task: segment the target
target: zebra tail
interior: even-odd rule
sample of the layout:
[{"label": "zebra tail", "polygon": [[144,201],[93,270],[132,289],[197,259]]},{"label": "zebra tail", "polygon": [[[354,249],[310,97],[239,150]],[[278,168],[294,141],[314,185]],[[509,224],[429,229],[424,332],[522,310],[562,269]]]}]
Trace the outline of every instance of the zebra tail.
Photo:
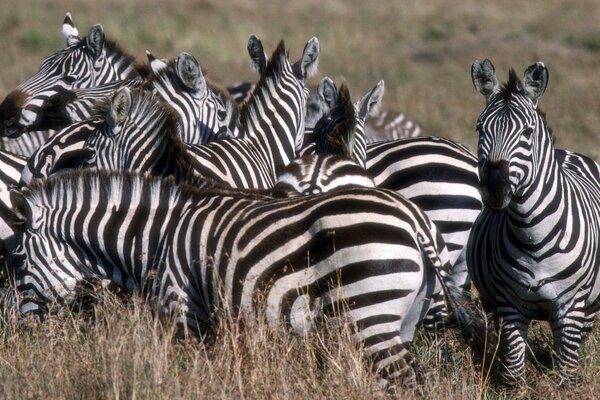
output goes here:
[{"label": "zebra tail", "polygon": [[427,240],[423,234],[418,235],[421,247],[433,267],[437,278],[441,284],[450,320],[454,322],[462,337],[472,350],[474,354],[474,359],[479,362],[487,359],[487,356],[494,347],[492,342],[486,333],[487,331],[485,322],[481,315],[475,308],[472,302],[469,293],[455,284],[450,275],[451,265],[449,261],[447,249],[439,232],[434,232],[438,235],[437,246],[435,240]]}]

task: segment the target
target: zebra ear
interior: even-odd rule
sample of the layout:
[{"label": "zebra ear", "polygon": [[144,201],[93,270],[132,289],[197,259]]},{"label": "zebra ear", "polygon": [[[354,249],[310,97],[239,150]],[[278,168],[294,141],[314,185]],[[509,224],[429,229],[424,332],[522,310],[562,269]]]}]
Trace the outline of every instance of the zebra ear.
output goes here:
[{"label": "zebra ear", "polygon": [[103,28],[101,25],[97,24],[91,28],[87,36],[86,41],[87,46],[93,56],[94,60],[98,59],[102,52],[104,47],[105,40],[105,36]]},{"label": "zebra ear", "polygon": [[337,99],[337,89],[333,81],[329,77],[325,77],[320,80],[317,91],[322,98],[324,106],[324,113],[326,113],[334,107],[336,103]]},{"label": "zebra ear", "polygon": [[369,92],[360,100],[358,108],[359,110],[358,114],[358,118],[364,120],[368,116],[373,116],[379,113],[383,97],[385,90],[384,81],[382,80],[377,83],[373,89]]},{"label": "zebra ear", "polygon": [[117,90],[113,96],[107,118],[107,120],[110,126],[113,127],[121,123],[129,114],[131,106],[131,98],[130,91],[128,87],[124,86]]},{"label": "zebra ear", "polygon": [[194,91],[201,91],[204,93],[206,90],[206,82],[199,65],[196,59],[190,54],[183,52],[178,57],[176,60],[176,72],[182,83],[188,88]]},{"label": "zebra ear", "polygon": [[162,70],[166,68],[167,68],[168,64],[166,60],[156,58],[150,51],[146,50],[145,52],[146,52],[147,57],[150,68],[153,73],[157,73]]},{"label": "zebra ear", "polygon": [[30,204],[27,200],[26,196],[28,192],[28,188],[24,188],[20,190],[14,189],[10,190],[9,196],[13,209],[13,213],[17,220],[16,222],[21,223],[31,221],[33,213]]},{"label": "zebra ear", "polygon": [[79,33],[73,22],[70,12],[67,12],[64,19],[62,29],[63,36],[67,47],[77,43],[81,40]]},{"label": "zebra ear", "polygon": [[527,96],[535,103],[537,103],[538,98],[544,94],[548,83],[549,77],[548,69],[546,67],[543,62],[539,61],[537,63],[530,66],[525,70],[524,77],[522,82],[524,87],[523,88]]},{"label": "zebra ear", "polygon": [[487,99],[494,93],[498,91],[499,86],[495,71],[495,67],[489,59],[486,59],[482,62],[477,60],[472,64],[471,71],[472,82],[477,91]]},{"label": "zebra ear", "polygon": [[318,62],[320,50],[320,45],[318,40],[315,36],[307,42],[303,51],[303,54],[299,62],[302,74],[305,79],[309,78],[315,75],[318,69]]},{"label": "zebra ear", "polygon": [[250,34],[248,41],[247,48],[250,58],[250,68],[260,75],[265,69],[268,62],[268,56],[264,50],[263,44],[259,38],[255,34]]}]

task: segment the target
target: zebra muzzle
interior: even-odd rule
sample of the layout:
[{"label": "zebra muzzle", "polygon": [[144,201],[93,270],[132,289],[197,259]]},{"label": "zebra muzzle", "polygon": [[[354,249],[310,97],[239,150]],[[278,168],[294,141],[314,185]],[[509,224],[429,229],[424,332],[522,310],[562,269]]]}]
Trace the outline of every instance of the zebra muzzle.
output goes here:
[{"label": "zebra muzzle", "polygon": [[505,160],[500,160],[496,161],[485,161],[479,171],[480,179],[480,191],[482,196],[482,200],[485,206],[497,211],[505,209],[509,204],[512,198],[511,185],[509,177],[509,163]]}]

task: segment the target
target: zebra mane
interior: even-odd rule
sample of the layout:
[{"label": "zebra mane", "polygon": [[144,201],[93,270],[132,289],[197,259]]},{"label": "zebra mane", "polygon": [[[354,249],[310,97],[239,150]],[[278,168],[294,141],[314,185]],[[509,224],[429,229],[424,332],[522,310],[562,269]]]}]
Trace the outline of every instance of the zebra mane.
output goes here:
[{"label": "zebra mane", "polygon": [[325,152],[331,154],[340,155],[348,158],[352,158],[354,140],[356,125],[356,121],[355,110],[348,87],[343,83],[339,90],[334,108],[331,111],[330,117],[325,116],[320,119],[315,126],[315,138],[322,143],[317,143],[317,153]]},{"label": "zebra mane", "polygon": [[265,89],[270,81],[276,81],[282,76],[284,67],[287,60],[287,51],[283,40],[281,40],[272,55],[256,86],[255,86],[249,99],[242,107],[240,111],[239,130],[241,132],[247,132],[248,126],[253,118],[258,114],[258,110],[256,110],[256,105],[255,94],[260,92]]},{"label": "zebra mane", "polygon": [[[193,202],[198,202],[209,196],[223,196],[253,200],[263,200],[271,198],[258,192],[216,187],[204,188],[188,181],[178,182],[174,176],[160,177],[128,171],[119,171],[84,169],[82,170],[70,170],[58,175],[53,175],[46,179],[35,179],[20,191],[30,204],[39,205],[53,205],[61,207],[78,202],[72,197],[83,196],[86,192],[92,198],[109,199],[132,198],[141,193],[141,198],[148,198],[165,195],[174,199],[182,197],[191,198]],[[67,202],[63,201],[66,195],[70,199]]]},{"label": "zebra mane", "polygon": [[509,73],[509,78],[507,82],[503,85],[500,91],[500,96],[502,100],[507,101],[511,99],[513,95],[518,95],[516,94],[522,95],[523,93],[522,85],[521,81],[518,77],[516,71],[512,68],[510,68]]}]

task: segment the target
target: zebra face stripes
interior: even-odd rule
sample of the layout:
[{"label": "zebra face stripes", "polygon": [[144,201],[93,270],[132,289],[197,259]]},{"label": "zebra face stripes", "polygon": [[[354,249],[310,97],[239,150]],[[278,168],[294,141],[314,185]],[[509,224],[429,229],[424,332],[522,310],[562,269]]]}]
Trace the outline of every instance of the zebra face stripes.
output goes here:
[{"label": "zebra face stripes", "polygon": [[[397,194],[369,189],[355,189],[326,195],[277,200],[231,191],[209,191],[174,182],[127,174],[96,173],[88,171],[61,175],[32,185],[22,192],[11,192],[18,215],[24,220],[16,276],[20,312],[45,317],[48,302],[68,303],[74,296],[74,288],[84,280],[92,278],[106,279],[130,291],[147,291],[153,304],[160,304],[165,314],[171,314],[190,331],[203,331],[215,325],[215,310],[222,309],[245,315],[250,321],[264,317],[271,326],[287,326],[299,334],[312,330],[319,317],[343,309],[355,325],[354,339],[364,344],[366,355],[373,358],[377,370],[385,377],[393,378],[405,374],[412,362],[405,346],[414,338],[436,276],[444,281],[449,267],[442,239],[422,212]],[[460,293],[450,285],[449,302],[462,321],[472,316],[460,303]],[[476,329],[475,325],[464,325],[466,331]]]},{"label": "zebra face stripes", "polygon": [[549,321],[552,328],[558,368],[564,378],[571,379],[578,364],[578,350],[583,337],[591,328],[592,322],[600,307],[600,166],[591,159],[578,154],[554,149],[553,141],[543,114],[537,110],[537,100],[544,93],[548,80],[548,73],[544,64],[539,62],[527,68],[521,82],[511,70],[508,83],[499,89],[492,62],[486,61],[473,64],[472,78],[476,88],[486,99],[487,103],[477,122],[480,137],[478,150],[480,177],[485,208],[472,228],[467,255],[470,272],[486,309],[494,312],[500,332],[500,358],[503,376],[509,380],[523,378],[528,324],[532,319]]},{"label": "zebra face stripes", "polygon": [[[105,40],[104,32],[101,25],[92,26],[87,36],[78,41],[73,32],[74,27],[69,14],[65,19],[67,48],[46,58],[35,75],[22,83],[6,97],[0,106],[0,134],[7,136],[18,135],[24,131],[63,127],[69,122],[65,115],[56,115],[56,110],[61,108],[61,104],[57,100],[63,91],[76,88],[88,88],[112,81],[140,77],[140,73],[134,65],[132,57],[126,54],[112,42]],[[52,121],[58,125],[48,126]]]}]

